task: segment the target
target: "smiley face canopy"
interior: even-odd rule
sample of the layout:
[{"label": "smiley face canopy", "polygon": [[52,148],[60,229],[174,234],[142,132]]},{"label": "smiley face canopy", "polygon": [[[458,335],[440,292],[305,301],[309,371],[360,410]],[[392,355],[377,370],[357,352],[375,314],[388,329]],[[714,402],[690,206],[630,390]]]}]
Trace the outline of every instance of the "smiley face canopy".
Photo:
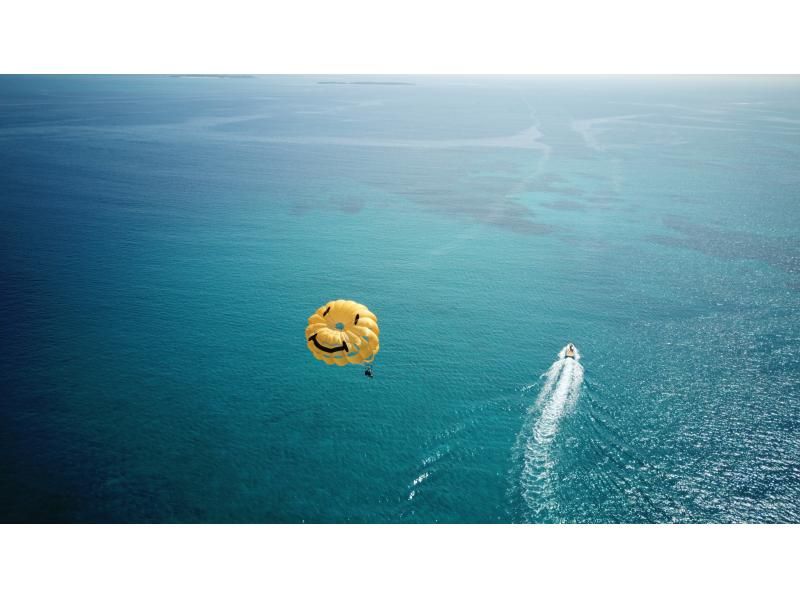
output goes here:
[{"label": "smiley face canopy", "polygon": [[314,357],[330,365],[335,364],[341,366],[361,363],[370,364],[379,350],[379,329],[376,316],[365,306],[350,300],[339,299],[328,303],[320,307],[309,317],[305,335],[308,348]]}]

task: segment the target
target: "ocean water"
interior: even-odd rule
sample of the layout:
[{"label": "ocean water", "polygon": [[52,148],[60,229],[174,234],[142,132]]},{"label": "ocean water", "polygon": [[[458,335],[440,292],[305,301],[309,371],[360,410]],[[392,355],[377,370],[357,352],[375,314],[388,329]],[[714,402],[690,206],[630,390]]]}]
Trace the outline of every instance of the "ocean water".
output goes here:
[{"label": "ocean water", "polygon": [[[800,79],[789,77],[5,77],[0,82],[0,520],[19,522],[800,522]],[[308,315],[337,297],[364,302],[379,317],[381,344],[372,381],[357,366],[338,368],[313,360],[303,337]],[[560,355],[568,340],[578,345],[580,360]]]}]

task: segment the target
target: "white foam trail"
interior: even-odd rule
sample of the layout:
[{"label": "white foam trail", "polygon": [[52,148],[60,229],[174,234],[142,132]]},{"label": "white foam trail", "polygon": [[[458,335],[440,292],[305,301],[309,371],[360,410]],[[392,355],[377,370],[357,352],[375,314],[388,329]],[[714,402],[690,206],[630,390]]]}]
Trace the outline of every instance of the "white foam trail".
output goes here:
[{"label": "white foam trail", "polygon": [[559,354],[559,359],[552,364],[551,366],[542,376],[545,380],[537,398],[535,405],[538,407],[550,396],[555,385],[558,380],[562,370],[564,367],[566,360],[562,354]]},{"label": "white foam trail", "polygon": [[534,438],[538,443],[543,444],[551,442],[558,429],[558,425],[567,409],[573,406],[578,396],[583,379],[583,368],[577,361],[570,359],[565,359],[556,384],[551,384],[542,389],[549,392],[545,395],[540,395],[539,399],[544,406],[541,414],[534,427]]},{"label": "white foam trail", "polygon": [[426,471],[413,480],[411,484],[412,489],[408,496],[409,501],[413,500],[416,494],[416,486],[417,486],[430,476],[430,472]]},{"label": "white foam trail", "polygon": [[531,412],[539,414],[533,423],[532,428],[522,432],[528,437],[524,445],[521,487],[521,493],[527,505],[535,515],[551,513],[557,507],[552,486],[553,469],[555,465],[550,449],[562,419],[576,403],[579,397],[584,377],[584,369],[579,362],[580,355],[576,348],[575,359],[565,358],[566,346],[558,353],[558,358],[543,375],[544,383]]}]

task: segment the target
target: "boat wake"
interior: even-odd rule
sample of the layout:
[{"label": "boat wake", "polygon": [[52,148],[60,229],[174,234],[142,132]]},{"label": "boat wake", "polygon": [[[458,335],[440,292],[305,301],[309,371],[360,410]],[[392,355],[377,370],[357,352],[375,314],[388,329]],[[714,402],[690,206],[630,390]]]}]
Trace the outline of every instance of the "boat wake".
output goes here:
[{"label": "boat wake", "polygon": [[563,417],[570,412],[578,400],[583,383],[584,370],[579,362],[580,355],[576,348],[574,358],[566,357],[567,346],[558,353],[558,358],[542,376],[543,382],[535,403],[528,412],[526,423],[517,440],[517,445],[522,462],[519,484],[520,493],[528,508],[528,515],[535,521],[552,520],[558,506],[554,492],[555,462],[551,448]]}]

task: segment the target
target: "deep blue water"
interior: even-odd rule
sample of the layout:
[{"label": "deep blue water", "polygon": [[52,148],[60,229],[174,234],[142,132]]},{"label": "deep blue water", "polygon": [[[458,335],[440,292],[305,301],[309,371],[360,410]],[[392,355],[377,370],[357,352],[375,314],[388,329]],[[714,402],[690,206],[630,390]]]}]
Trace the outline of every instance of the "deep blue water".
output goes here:
[{"label": "deep blue water", "polygon": [[[601,78],[325,77],[228,78],[122,77],[0,77],[0,519],[9,522],[800,522],[800,78],[774,77]],[[379,317],[381,344],[372,381],[357,366],[338,368],[313,360],[303,337],[307,318],[318,306],[341,297],[365,303]],[[557,354],[570,339],[580,348],[580,362],[559,360]],[[410,83],[405,85],[319,84],[330,80]]]}]

